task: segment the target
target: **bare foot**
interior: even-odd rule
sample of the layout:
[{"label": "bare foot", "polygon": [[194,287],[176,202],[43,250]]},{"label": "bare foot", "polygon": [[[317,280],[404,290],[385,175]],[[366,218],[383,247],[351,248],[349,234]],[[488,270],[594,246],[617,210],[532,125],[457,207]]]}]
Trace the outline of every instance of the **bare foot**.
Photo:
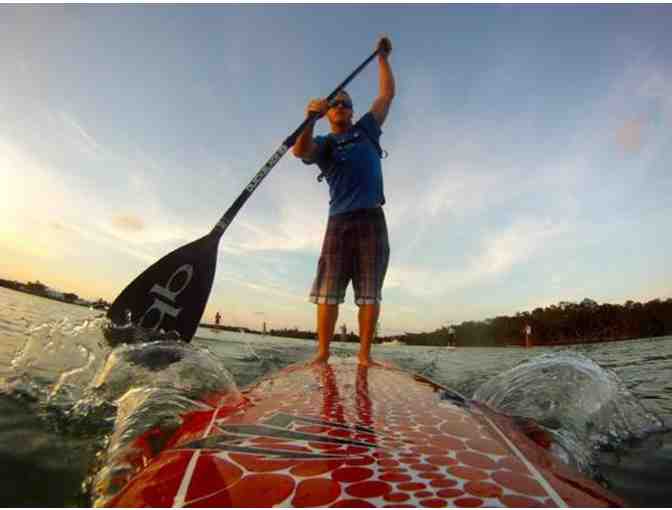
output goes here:
[{"label": "bare foot", "polygon": [[312,360],[307,363],[307,365],[311,366],[318,365],[327,365],[330,354],[329,353],[325,354],[320,354],[318,353]]},{"label": "bare foot", "polygon": [[365,367],[378,367],[391,368],[390,364],[380,361],[374,360],[370,357],[358,356],[358,365]]}]

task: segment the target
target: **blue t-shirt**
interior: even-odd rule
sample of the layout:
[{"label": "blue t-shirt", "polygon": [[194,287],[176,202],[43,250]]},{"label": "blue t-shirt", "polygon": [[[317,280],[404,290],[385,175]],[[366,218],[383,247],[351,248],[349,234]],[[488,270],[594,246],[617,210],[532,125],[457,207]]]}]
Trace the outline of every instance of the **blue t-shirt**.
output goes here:
[{"label": "blue t-shirt", "polygon": [[377,148],[371,140],[379,141],[381,130],[372,113],[368,112],[345,133],[339,134],[331,133],[325,136],[316,136],[314,142],[317,146],[314,161],[302,160],[307,164],[316,163],[328,182],[330,194],[329,211],[330,216],[356,210],[377,207],[385,203],[381,162]]}]

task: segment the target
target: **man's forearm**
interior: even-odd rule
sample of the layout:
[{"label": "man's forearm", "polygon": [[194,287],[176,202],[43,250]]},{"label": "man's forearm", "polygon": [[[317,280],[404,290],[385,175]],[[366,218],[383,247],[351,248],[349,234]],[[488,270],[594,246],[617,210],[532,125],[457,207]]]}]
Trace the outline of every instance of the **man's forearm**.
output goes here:
[{"label": "man's forearm", "polygon": [[304,158],[307,156],[309,156],[312,151],[314,143],[313,142],[313,136],[315,121],[311,121],[313,122],[309,122],[297,139],[293,148],[293,155],[299,158]]},{"label": "man's forearm", "polygon": [[379,63],[379,97],[383,97],[391,100],[395,95],[395,82],[391,67],[387,56],[380,55],[378,59]]}]

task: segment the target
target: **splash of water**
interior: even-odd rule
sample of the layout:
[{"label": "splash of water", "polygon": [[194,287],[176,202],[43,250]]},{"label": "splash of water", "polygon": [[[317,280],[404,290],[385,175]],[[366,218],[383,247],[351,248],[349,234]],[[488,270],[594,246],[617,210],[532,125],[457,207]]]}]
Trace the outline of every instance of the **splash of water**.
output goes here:
[{"label": "splash of water", "polygon": [[11,363],[12,373],[0,382],[0,393],[34,407],[50,428],[70,433],[77,437],[90,437],[101,448],[97,461],[102,467],[94,477],[89,477],[84,489],[87,493],[100,496],[102,491],[91,490],[93,486],[109,486],[119,473],[130,473],[126,460],[131,453],[133,440],[150,429],[158,429],[161,437],[167,438],[181,423],[179,416],[187,412],[241,397],[233,379],[219,358],[211,354],[207,348],[199,348],[183,342],[174,333],[150,332],[132,326],[114,325],[105,317],[79,322],[66,318],[25,329],[25,343],[15,354]]},{"label": "splash of water", "polygon": [[181,416],[190,411],[201,410],[230,401],[240,401],[242,398],[233,378],[219,360],[206,349],[198,348],[184,342],[156,341],[116,347],[91,383],[91,397],[80,405],[94,405],[98,402],[114,402],[117,410],[113,433],[109,439],[107,451],[99,459],[100,468],[88,483],[96,506],[103,505],[113,497],[137,471],[138,466],[130,460],[136,456],[136,439],[151,430],[155,448],[158,452],[183,422]]},{"label": "splash of water", "polygon": [[627,440],[642,437],[652,432],[663,430],[665,426],[662,420],[644,408],[613,372],[604,369],[588,357],[575,352],[563,351],[543,355],[521,364],[492,378],[477,389],[473,398],[480,401],[501,412],[533,419],[547,429],[555,439],[553,451],[565,461],[592,476],[596,475],[594,454],[598,449],[617,445]]},{"label": "splash of water", "polygon": [[81,322],[74,322],[67,318],[57,321],[44,323],[27,329],[25,333],[26,339],[22,347],[16,353],[11,363],[12,375],[0,382],[0,391],[15,398],[45,405],[67,401],[71,403],[82,397],[83,390],[91,379],[109,351],[99,333],[101,327],[106,319],[98,318]]},{"label": "splash of water", "polygon": [[108,400],[117,400],[130,389],[135,386],[170,387],[191,398],[198,398],[209,393],[226,393],[236,386],[232,377],[217,358],[211,355],[207,348],[199,348],[183,342],[167,341],[156,341],[145,343],[119,346],[110,353],[104,365],[92,381],[91,386],[99,396]]}]

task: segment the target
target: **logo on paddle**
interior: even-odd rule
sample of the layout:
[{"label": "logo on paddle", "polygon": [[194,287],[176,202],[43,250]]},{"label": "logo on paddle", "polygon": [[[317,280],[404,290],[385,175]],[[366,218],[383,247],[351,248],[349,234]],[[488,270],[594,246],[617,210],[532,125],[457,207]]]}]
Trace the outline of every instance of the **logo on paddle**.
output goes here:
[{"label": "logo on paddle", "polygon": [[[194,269],[192,264],[184,264],[173,273],[168,280],[165,286],[154,284],[150,291],[151,295],[155,296],[154,301],[141,318],[139,322],[141,326],[155,331],[162,323],[166,314],[175,319],[182,309],[175,306],[177,297],[182,293],[189,284],[193,277]],[[158,314],[158,319],[152,327],[146,326],[145,321],[155,310]],[[177,289],[173,289],[174,280],[179,280],[181,274],[184,280],[181,285]]]}]

